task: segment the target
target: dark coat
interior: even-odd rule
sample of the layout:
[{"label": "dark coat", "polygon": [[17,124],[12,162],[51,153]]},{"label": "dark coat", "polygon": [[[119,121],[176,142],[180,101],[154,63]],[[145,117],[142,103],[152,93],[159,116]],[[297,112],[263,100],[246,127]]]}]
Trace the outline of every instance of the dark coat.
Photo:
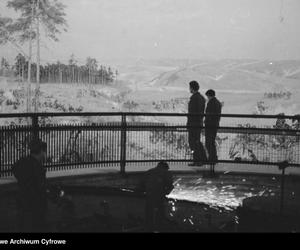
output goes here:
[{"label": "dark coat", "polygon": [[[188,106],[188,113],[191,114],[195,113],[204,114],[205,104],[205,99],[199,92],[195,92],[190,98],[190,100]],[[190,126],[192,125],[197,126],[203,126],[203,116],[188,116],[188,118],[187,125]]]},{"label": "dark coat", "polygon": [[173,181],[172,174],[168,171],[164,169],[157,167],[154,168],[149,170],[145,173],[145,177],[144,182],[146,194],[148,199],[150,199],[154,202],[156,201],[160,201],[173,190],[174,186],[173,185]]},{"label": "dark coat", "polygon": [[29,156],[22,158],[15,163],[12,169],[14,175],[18,182],[19,191],[19,195],[22,203],[25,209],[35,210],[36,209],[42,210],[46,209],[47,204],[46,181],[46,172],[42,164],[37,161],[33,156]]},{"label": "dark coat", "polygon": [[[220,115],[222,110],[222,105],[216,97],[214,97],[208,101],[205,111],[205,114],[213,114]],[[215,128],[219,127],[220,117],[221,116],[207,116],[205,119],[205,127],[210,127]]]}]

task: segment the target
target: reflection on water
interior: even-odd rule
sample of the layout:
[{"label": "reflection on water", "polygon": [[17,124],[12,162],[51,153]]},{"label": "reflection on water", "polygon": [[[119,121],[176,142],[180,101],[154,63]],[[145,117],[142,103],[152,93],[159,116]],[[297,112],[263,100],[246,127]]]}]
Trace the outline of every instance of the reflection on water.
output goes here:
[{"label": "reflection on water", "polygon": [[280,191],[277,178],[273,177],[265,178],[259,181],[258,180],[248,179],[244,177],[232,177],[224,176],[217,179],[209,179],[197,176],[183,176],[177,178],[174,184],[175,188],[168,197],[177,200],[185,200],[200,203],[204,203],[212,207],[221,207],[227,210],[232,210],[241,205],[243,199],[254,196],[273,196]]}]

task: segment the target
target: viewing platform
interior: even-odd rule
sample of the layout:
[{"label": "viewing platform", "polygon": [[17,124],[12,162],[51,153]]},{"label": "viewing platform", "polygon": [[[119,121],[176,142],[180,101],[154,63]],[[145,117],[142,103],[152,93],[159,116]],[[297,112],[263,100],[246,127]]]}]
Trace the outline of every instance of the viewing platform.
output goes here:
[{"label": "viewing platform", "polygon": [[[31,124],[0,127],[0,135],[2,139],[0,177],[0,190],[14,212],[16,181],[11,172],[11,166],[15,161],[29,152],[27,143],[33,138],[39,138],[47,143],[47,160],[45,164],[47,171],[47,178],[50,184],[60,186],[78,209],[78,213],[73,221],[78,227],[78,231],[86,230],[80,228],[82,216],[87,216],[90,224],[96,221],[94,213],[99,210],[98,200],[110,201],[112,214],[120,222],[136,216],[143,217],[144,195],[138,191],[138,184],[144,172],[156,166],[159,161],[169,162],[170,169],[174,176],[174,189],[167,199],[170,219],[178,222],[176,230],[171,226],[167,230],[199,231],[214,231],[231,232],[237,230],[251,231],[251,226],[243,215],[250,213],[254,221],[260,221],[260,216],[270,217],[270,222],[275,221],[272,216],[280,218],[287,213],[290,223],[283,227],[281,219],[267,228],[257,226],[257,230],[268,231],[277,230],[292,231],[299,230],[298,225],[293,223],[299,214],[289,211],[296,211],[300,202],[299,194],[300,186],[300,132],[298,128],[299,117],[289,116],[223,115],[216,142],[219,159],[215,166],[209,165],[191,167],[187,166],[192,160],[187,138],[189,128],[179,118],[186,119],[187,114],[105,113],[82,113],[52,114],[0,114],[0,118],[13,119],[17,117],[29,117]],[[72,116],[83,117],[113,117],[114,122],[82,124],[78,123],[62,124],[58,121],[54,124],[45,123],[45,117],[57,117],[65,119]],[[55,219],[58,208],[53,205],[51,211],[54,225],[60,219]],[[242,227],[238,228],[238,224],[234,222],[236,215],[240,215]],[[288,161],[287,168],[283,171],[278,165],[284,161]],[[3,226],[2,232],[8,230],[9,220]],[[197,217],[202,223],[195,223],[193,219]],[[168,122],[157,119],[161,117],[167,118]],[[4,214],[8,207],[0,207]],[[267,208],[278,207],[273,212]],[[101,230],[98,223],[95,230]],[[136,117],[133,123],[130,117]],[[204,143],[204,134],[200,140]],[[116,209],[122,205],[122,211]],[[282,206],[285,212],[281,214]]]},{"label": "viewing platform", "polygon": [[[278,168],[278,166],[274,166],[256,165],[250,164],[228,163],[218,163],[215,167],[215,172],[218,174],[226,174],[265,175],[281,175],[281,172]],[[111,174],[116,175],[120,174],[119,166],[117,164],[114,166],[101,167],[89,166],[88,165],[84,168],[75,168],[67,170],[49,171],[46,175],[48,179],[54,179],[76,177],[82,177],[87,176]],[[191,174],[208,173],[210,170],[210,166],[206,165],[199,167],[189,167],[187,163],[169,163],[170,169],[174,174],[180,173]],[[142,173],[156,166],[156,163],[150,164],[146,164],[144,163],[140,164],[134,163],[136,164],[128,164],[126,171],[127,175],[128,174]],[[0,185],[16,183],[16,179],[12,176],[0,178]],[[286,172],[287,175],[291,175],[300,176],[300,168],[288,168]]]}]

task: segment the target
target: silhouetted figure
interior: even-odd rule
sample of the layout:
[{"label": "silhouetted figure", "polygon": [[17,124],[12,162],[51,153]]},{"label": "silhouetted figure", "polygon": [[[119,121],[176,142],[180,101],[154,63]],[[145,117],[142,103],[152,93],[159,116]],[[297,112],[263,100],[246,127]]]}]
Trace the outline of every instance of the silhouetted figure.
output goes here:
[{"label": "silhouetted figure", "polygon": [[[189,164],[189,166],[201,166],[203,162],[207,161],[205,150],[200,140],[202,127],[203,127],[203,116],[199,115],[200,116],[188,116],[187,126],[194,126],[192,127],[188,127],[188,136],[189,146],[193,153],[193,163]],[[188,106],[188,114],[194,114],[198,113],[200,114],[204,114],[205,106],[205,99],[199,92],[199,85],[197,81],[193,81],[189,83],[190,91],[192,94]]]},{"label": "silhouetted figure", "polygon": [[213,164],[217,162],[218,158],[217,159],[217,154],[215,142],[218,128],[219,127],[220,117],[219,115],[221,114],[222,106],[218,99],[214,96],[216,95],[215,91],[210,89],[206,93],[206,95],[208,99],[207,105],[205,110],[205,114],[212,114],[215,116],[206,116],[205,121],[205,144],[208,154],[208,161]]},{"label": "silhouetted figure", "polygon": [[174,188],[173,183],[173,179],[172,174],[168,171],[169,167],[166,162],[159,162],[156,168],[148,170],[145,174],[144,184],[145,188],[146,196],[146,203],[145,212],[146,226],[147,230],[152,231],[160,227],[162,223],[165,219],[165,215],[164,206],[165,196],[169,194]]},{"label": "silhouetted figure", "polygon": [[33,140],[30,145],[30,155],[19,160],[15,163],[12,169],[14,175],[18,183],[18,206],[19,210],[18,219],[20,232],[44,232],[46,228],[47,195],[46,190],[46,172],[43,163],[45,161],[46,155],[47,144],[39,140]]}]

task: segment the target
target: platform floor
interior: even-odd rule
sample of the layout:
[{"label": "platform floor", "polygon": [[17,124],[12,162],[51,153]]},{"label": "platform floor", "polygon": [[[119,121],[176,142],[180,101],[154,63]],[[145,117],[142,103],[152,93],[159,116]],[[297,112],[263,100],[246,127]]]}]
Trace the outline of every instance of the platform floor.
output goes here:
[{"label": "platform floor", "polygon": [[[281,173],[277,166],[255,165],[251,164],[229,163],[218,163],[215,167],[215,171],[218,173],[222,173],[226,174],[231,173],[258,174],[269,174],[280,175]],[[120,173],[120,165],[103,166],[99,165],[98,167],[93,166],[86,166],[86,168],[70,169],[66,170],[52,171],[47,172],[47,178],[57,178],[77,176],[91,175],[106,174],[116,174]],[[170,170],[174,172],[196,173],[201,171],[209,171],[211,166],[207,165],[200,167],[189,167],[187,163],[170,163]],[[138,164],[137,162],[133,164],[126,164],[126,172],[129,173],[141,172],[146,171],[151,168],[155,166],[155,164],[149,163],[145,164],[145,163]],[[0,185],[15,183],[16,179],[12,176],[8,177],[0,177]],[[286,169],[286,175],[291,175],[289,174],[300,176],[300,168],[291,167]]]}]

